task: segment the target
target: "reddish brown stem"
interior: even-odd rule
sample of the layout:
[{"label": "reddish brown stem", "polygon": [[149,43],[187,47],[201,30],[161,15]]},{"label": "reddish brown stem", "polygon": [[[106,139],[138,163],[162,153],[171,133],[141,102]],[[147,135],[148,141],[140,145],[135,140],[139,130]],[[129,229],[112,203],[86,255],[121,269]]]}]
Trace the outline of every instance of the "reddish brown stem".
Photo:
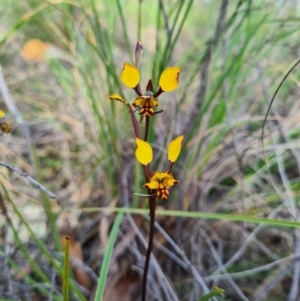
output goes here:
[{"label": "reddish brown stem", "polygon": [[144,174],[146,183],[147,181],[147,184],[150,180],[152,173],[150,169],[150,165],[148,164],[147,166],[143,166]]},{"label": "reddish brown stem", "polygon": [[145,126],[144,141],[147,141],[148,137],[149,130],[150,124],[150,116],[146,116],[145,121],[145,123],[146,121]]},{"label": "reddish brown stem", "polygon": [[[149,198],[150,218],[150,225],[149,234],[148,247],[146,253],[145,263],[143,276],[142,291],[142,301],[146,301],[147,282],[147,278],[149,266],[151,255],[152,250],[154,233],[155,211],[155,203],[156,197],[151,197]],[[145,121],[145,126],[144,141],[147,141],[150,125],[150,116],[146,116]],[[149,166],[144,166],[144,171],[145,179],[147,182],[150,180],[151,174],[150,166],[148,165]],[[148,188],[148,193],[149,195],[153,193],[153,191],[149,189]]]},{"label": "reddish brown stem", "polygon": [[169,167],[168,173],[171,174],[172,172],[173,165],[174,163],[173,164],[170,160],[169,163],[170,164]]},{"label": "reddish brown stem", "polygon": [[[155,211],[155,203],[156,197],[150,197],[149,199],[150,215],[150,225],[149,236],[148,247],[146,253],[145,263],[143,276],[142,291],[142,301],[146,300],[147,278],[147,277],[152,249],[154,233]],[[130,112],[132,120],[134,130],[136,138],[140,138],[141,136],[139,124],[135,116],[131,106],[130,107]],[[146,115],[146,125],[144,137],[144,141],[147,141],[148,137],[149,130],[150,124],[150,117]],[[151,176],[150,166],[149,165],[147,166],[143,166],[143,169],[146,182],[148,182]],[[153,193],[153,191],[149,189],[148,188],[148,193],[149,195]]]},{"label": "reddish brown stem", "polygon": [[[150,216],[150,225],[149,234],[148,247],[146,253],[145,263],[143,276],[142,291],[142,301],[146,301],[146,295],[147,281],[147,277],[149,266],[152,249],[153,244],[154,232],[155,212],[155,203],[156,197],[151,197],[153,198],[149,198]],[[148,190],[148,194],[151,194],[151,190]]]},{"label": "reddish brown stem", "polygon": [[140,139],[141,139],[141,136],[139,124],[135,116],[131,106],[129,106],[129,111],[131,115],[133,126],[135,134],[136,137]]}]

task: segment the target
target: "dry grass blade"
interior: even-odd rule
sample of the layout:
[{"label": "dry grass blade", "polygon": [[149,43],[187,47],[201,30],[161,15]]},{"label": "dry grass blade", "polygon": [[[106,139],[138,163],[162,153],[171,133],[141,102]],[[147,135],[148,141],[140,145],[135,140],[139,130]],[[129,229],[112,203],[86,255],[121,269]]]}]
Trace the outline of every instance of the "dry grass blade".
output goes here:
[{"label": "dry grass blade", "polygon": [[23,172],[11,164],[0,161],[0,166],[3,166],[14,172],[18,173],[21,176],[26,178],[29,182],[33,184],[34,187],[46,193],[49,197],[54,199],[56,198],[55,194],[54,194],[50,191],[43,185],[41,184],[30,176],[25,172]]}]

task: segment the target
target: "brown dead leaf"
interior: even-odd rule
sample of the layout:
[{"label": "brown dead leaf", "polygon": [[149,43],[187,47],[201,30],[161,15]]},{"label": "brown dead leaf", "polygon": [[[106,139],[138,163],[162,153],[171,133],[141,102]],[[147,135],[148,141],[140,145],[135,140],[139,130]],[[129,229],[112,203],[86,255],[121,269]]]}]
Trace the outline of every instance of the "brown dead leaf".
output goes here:
[{"label": "brown dead leaf", "polygon": [[135,296],[137,295],[140,289],[141,285],[140,280],[140,276],[136,271],[128,270],[126,274],[119,274],[114,277],[109,277],[107,281],[108,281],[108,287],[105,291],[103,301],[129,301],[136,300]]}]

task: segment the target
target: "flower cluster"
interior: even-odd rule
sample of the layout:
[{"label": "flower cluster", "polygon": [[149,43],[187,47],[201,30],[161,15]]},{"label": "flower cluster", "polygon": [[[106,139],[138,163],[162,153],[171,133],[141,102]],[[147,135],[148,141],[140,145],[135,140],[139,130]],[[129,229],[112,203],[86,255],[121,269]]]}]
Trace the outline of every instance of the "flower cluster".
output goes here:
[{"label": "flower cluster", "polygon": [[153,152],[151,146],[146,142],[138,138],[136,138],[137,149],[135,153],[137,159],[140,163],[146,167],[146,170],[150,177],[149,183],[144,184],[144,187],[155,191],[158,198],[163,200],[163,198],[168,199],[169,195],[169,188],[180,182],[175,179],[171,173],[173,164],[177,159],[180,153],[182,142],[184,138],[183,134],[175,139],[169,144],[168,149],[168,153],[169,167],[168,171],[162,172],[156,171],[151,173],[149,166],[152,161],[153,157]]},{"label": "flower cluster", "polygon": [[[173,140],[168,147],[168,151],[169,169],[164,172],[156,171],[152,172],[150,168],[150,163],[152,162],[153,154],[152,148],[147,141],[147,136],[151,117],[156,114],[163,112],[161,111],[156,111],[155,108],[160,106],[156,98],[164,92],[169,92],[175,90],[179,84],[179,76],[181,68],[176,66],[166,68],[159,77],[159,88],[154,94],[152,80],[150,79],[147,84],[145,93],[142,93],[140,82],[141,78],[139,69],[141,58],[143,48],[141,42],[138,41],[135,52],[135,65],[128,62],[125,63],[120,76],[122,82],[125,86],[133,89],[137,95],[137,96],[131,105],[118,94],[114,94],[109,97],[111,100],[115,100],[127,105],[129,107],[131,114],[136,137],[136,142],[137,148],[135,153],[137,161],[142,164],[147,183],[143,186],[148,189],[149,197],[157,197],[160,199],[168,199],[169,195],[169,189],[176,184],[180,182],[174,178],[171,172],[173,165],[180,153],[182,142],[184,138],[182,135]],[[140,115],[146,118],[145,133],[144,139],[141,139],[139,125],[134,114],[137,109]]]},{"label": "flower cluster", "polygon": [[[159,80],[159,88],[157,92],[153,94],[153,86],[151,78],[148,82],[145,93],[142,93],[140,86],[140,73],[138,67],[126,62],[121,73],[120,77],[123,84],[127,87],[132,88],[136,92],[137,96],[132,106],[138,110],[141,116],[153,116],[155,113],[154,108],[159,106],[157,99],[158,96],[164,92],[169,92],[174,90],[178,87],[179,83],[179,75],[181,68],[179,67],[170,67],[165,69],[162,73]],[[143,51],[142,50],[141,42],[138,42],[136,49],[136,65],[140,66],[139,65],[138,57],[140,57],[139,52]],[[118,94],[114,94],[110,96],[110,99],[120,101],[125,104],[129,104]]]}]

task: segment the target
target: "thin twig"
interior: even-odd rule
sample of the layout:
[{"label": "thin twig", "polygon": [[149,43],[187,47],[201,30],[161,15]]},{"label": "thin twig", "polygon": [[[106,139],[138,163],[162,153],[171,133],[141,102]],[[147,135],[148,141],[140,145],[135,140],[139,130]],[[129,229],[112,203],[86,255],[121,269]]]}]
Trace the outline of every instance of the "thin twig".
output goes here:
[{"label": "thin twig", "polygon": [[235,282],[230,276],[225,268],[224,269],[223,263],[211,240],[204,230],[200,228],[201,235],[203,236],[214,258],[217,264],[221,270],[225,275],[228,275],[228,278],[226,279],[231,285],[237,294],[239,298],[239,300],[249,301],[249,299],[245,296],[241,290]]},{"label": "thin twig", "polygon": [[205,294],[209,293],[210,290],[209,289],[205,283],[203,279],[194,266],[190,261],[185,254],[177,244],[171,238],[163,228],[156,222],[155,221],[155,226],[167,241],[181,257],[187,268],[191,273],[196,281],[199,283],[203,290]]},{"label": "thin twig", "polygon": [[0,161],[0,166],[3,166],[9,169],[10,170],[15,172],[24,177],[30,182],[38,189],[46,193],[49,197],[54,199],[56,198],[55,194],[54,194],[50,191],[44,186],[37,181],[25,172],[22,171],[17,168],[11,164]]},{"label": "thin twig", "polygon": [[[250,233],[247,236],[245,240],[240,248],[223,266],[225,268],[227,268],[232,265],[242,257],[246,250],[249,244],[253,241],[256,236],[265,226],[264,224],[260,224]],[[268,216],[268,218],[275,218],[280,211],[282,206],[279,206],[276,210],[272,211]],[[214,271],[213,275],[217,275],[222,270],[219,268]]]},{"label": "thin twig", "polygon": [[[269,292],[274,289],[283,278],[290,272],[291,268],[289,265],[288,267],[282,270],[282,266],[277,269],[278,274],[275,278],[275,279],[273,278],[271,282],[266,284],[264,283],[263,282],[263,286],[253,301],[257,301],[264,300],[267,298]],[[295,298],[294,300],[296,300]]]},{"label": "thin twig", "polygon": [[229,275],[233,278],[239,279],[240,278],[255,275],[259,273],[268,271],[272,269],[281,265],[286,264],[292,261],[300,259],[300,253],[298,253],[280,259],[272,262],[268,264],[263,265],[256,268],[251,269],[240,272],[235,272],[226,274],[214,275],[205,277],[203,278],[207,281],[213,281],[217,279],[226,279]]},{"label": "thin twig", "polygon": [[55,292],[55,288],[56,282],[55,284],[56,276],[56,272],[54,268],[52,266],[51,271],[51,277],[50,275],[51,286],[49,292],[48,301],[52,301],[53,300],[53,296]]}]

